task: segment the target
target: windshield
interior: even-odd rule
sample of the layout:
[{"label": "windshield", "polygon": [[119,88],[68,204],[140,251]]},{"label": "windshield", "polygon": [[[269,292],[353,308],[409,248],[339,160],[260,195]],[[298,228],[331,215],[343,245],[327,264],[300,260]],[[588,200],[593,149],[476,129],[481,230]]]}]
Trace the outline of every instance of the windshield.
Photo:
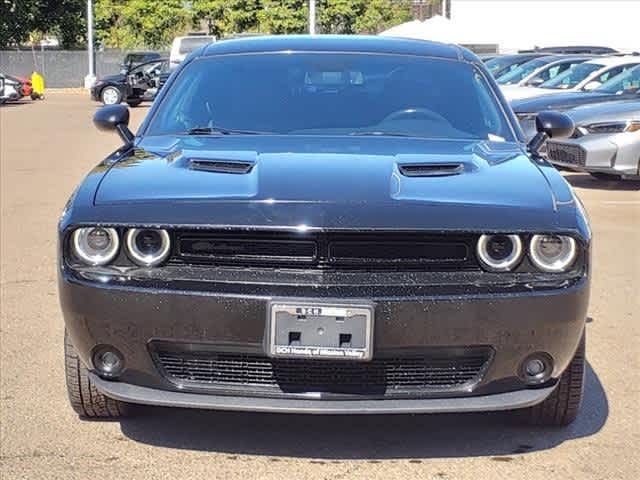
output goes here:
[{"label": "windshield", "polygon": [[505,85],[517,83],[519,82],[541,67],[550,62],[544,59],[535,59],[521,65],[507,73],[504,74],[498,77],[497,82]]},{"label": "windshield", "polygon": [[248,132],[299,135],[402,135],[436,138],[513,139],[509,124],[483,77],[471,64],[448,60],[419,58],[414,56],[334,53],[262,53],[198,58],[182,70],[150,122],[147,133],[153,135],[204,132],[213,128]]},{"label": "windshield", "polygon": [[637,67],[630,70],[628,70],[612,78],[594,90],[595,92],[612,94],[635,93],[640,91],[640,67]]},{"label": "windshield", "polygon": [[592,63],[582,63],[573,66],[568,70],[552,79],[542,84],[539,88],[558,89],[569,89],[573,88],[583,81],[594,72],[603,68],[604,65]]},{"label": "windshield", "polygon": [[500,72],[508,67],[509,67],[507,71],[510,71],[516,68],[520,65],[532,59],[530,57],[510,56],[499,56],[485,62],[485,65],[493,75],[497,72]]},{"label": "windshield", "polygon": [[200,47],[208,44],[214,41],[214,37],[206,36],[196,36],[184,38],[180,41],[179,54],[186,54],[190,53]]}]

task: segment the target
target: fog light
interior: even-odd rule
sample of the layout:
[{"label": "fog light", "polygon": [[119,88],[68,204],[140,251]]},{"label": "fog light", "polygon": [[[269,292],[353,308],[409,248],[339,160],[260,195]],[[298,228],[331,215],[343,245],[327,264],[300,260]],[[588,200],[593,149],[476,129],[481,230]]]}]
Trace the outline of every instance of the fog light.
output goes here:
[{"label": "fog light", "polygon": [[541,352],[529,356],[522,362],[520,370],[521,377],[529,384],[538,384],[543,383],[550,378],[553,368],[553,363],[552,359],[548,354]]},{"label": "fog light", "polygon": [[533,377],[542,374],[545,370],[545,365],[541,360],[537,359],[531,359],[526,363],[525,368],[526,374]]},{"label": "fog light", "polygon": [[115,347],[109,346],[102,346],[96,350],[93,356],[93,363],[95,368],[101,376],[112,378],[118,377],[124,371],[124,357]]}]

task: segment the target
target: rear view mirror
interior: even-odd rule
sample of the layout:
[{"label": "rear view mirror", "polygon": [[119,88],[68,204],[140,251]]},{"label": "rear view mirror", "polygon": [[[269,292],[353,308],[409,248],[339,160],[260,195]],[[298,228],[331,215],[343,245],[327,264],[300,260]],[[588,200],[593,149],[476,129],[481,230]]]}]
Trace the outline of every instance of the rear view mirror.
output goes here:
[{"label": "rear view mirror", "polygon": [[117,130],[116,131],[126,145],[131,144],[135,136],[128,127],[130,115],[128,107],[124,105],[118,104],[104,106],[97,110],[93,118],[94,125],[100,130],[107,131]]}]

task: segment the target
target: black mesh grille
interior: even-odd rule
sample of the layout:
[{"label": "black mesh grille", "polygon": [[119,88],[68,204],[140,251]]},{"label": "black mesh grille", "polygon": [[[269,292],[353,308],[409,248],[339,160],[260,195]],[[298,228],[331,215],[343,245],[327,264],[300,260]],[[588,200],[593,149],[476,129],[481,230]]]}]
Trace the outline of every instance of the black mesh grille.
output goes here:
[{"label": "black mesh grille", "polygon": [[224,236],[209,236],[205,235],[195,236],[180,236],[179,246],[180,256],[196,261],[227,263],[286,263],[291,262],[312,263],[316,256],[316,244],[312,241],[301,241],[282,239],[239,238]]},{"label": "black mesh grille", "polygon": [[479,268],[472,253],[477,239],[474,235],[433,235],[410,233],[319,233],[291,234],[284,232],[227,232],[185,231],[177,233],[177,251],[171,261],[175,263],[272,266],[279,267],[329,268],[382,268],[398,270],[421,268],[437,270],[461,270]]},{"label": "black mesh grille", "polygon": [[565,164],[568,164],[580,166],[584,166],[586,161],[586,152],[582,147],[575,145],[561,144],[548,142],[547,147],[547,153],[549,160]]},{"label": "black mesh grille", "polygon": [[451,242],[447,243],[425,242],[382,241],[376,242],[355,242],[337,241],[329,244],[329,257],[332,262],[359,263],[359,262],[414,263],[455,262],[465,262],[468,257],[468,247],[463,243]]},{"label": "black mesh grille", "polygon": [[254,355],[229,353],[156,351],[155,355],[161,371],[168,379],[177,384],[255,390],[266,389],[283,393],[298,393],[319,392],[353,394],[370,394],[387,395],[392,393],[450,390],[476,383],[490,360],[490,348],[478,347],[465,352],[446,356],[429,356],[419,355],[403,357],[377,358],[370,362],[351,362],[297,359],[275,359]]}]

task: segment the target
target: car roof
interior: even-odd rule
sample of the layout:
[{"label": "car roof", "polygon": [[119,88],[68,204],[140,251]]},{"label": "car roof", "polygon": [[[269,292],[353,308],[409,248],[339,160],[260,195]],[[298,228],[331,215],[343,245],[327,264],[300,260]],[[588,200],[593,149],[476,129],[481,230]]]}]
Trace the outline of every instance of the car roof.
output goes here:
[{"label": "car roof", "polygon": [[216,55],[289,51],[332,52],[351,52],[411,55],[480,62],[478,58],[468,50],[453,44],[447,44],[429,41],[377,36],[355,35],[276,35],[225,40],[210,44],[202,49],[197,56],[211,56]]},{"label": "car roof", "polygon": [[599,64],[605,66],[612,66],[636,62],[640,64],[640,56],[634,55],[625,55],[621,56],[598,57],[584,63],[591,64]]}]

